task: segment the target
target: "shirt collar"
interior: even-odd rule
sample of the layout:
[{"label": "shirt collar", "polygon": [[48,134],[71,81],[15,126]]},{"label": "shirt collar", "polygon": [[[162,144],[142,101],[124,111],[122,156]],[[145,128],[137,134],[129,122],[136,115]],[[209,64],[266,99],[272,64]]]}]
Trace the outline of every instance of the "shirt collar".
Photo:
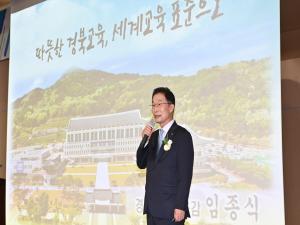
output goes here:
[{"label": "shirt collar", "polygon": [[174,119],[170,121],[162,128],[160,128],[164,130],[164,136],[166,136],[166,135],[173,124],[174,123]]}]

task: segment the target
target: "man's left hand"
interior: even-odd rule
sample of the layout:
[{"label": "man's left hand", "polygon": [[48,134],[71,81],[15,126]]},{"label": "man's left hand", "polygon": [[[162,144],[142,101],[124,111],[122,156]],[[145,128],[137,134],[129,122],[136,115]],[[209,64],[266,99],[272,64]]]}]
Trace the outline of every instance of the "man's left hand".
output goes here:
[{"label": "man's left hand", "polygon": [[175,209],[174,212],[174,218],[175,222],[179,222],[183,220],[185,216],[185,211],[184,211],[180,209]]}]

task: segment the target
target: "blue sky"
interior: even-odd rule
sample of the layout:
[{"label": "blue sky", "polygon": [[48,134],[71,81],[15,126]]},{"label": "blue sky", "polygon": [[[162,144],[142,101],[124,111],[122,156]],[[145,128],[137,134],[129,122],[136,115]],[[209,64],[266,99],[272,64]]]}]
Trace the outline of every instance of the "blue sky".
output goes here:
[{"label": "blue sky", "polygon": [[[110,1],[86,0],[82,1],[70,0],[50,0],[16,13],[12,15],[10,65],[10,99],[13,100],[22,96],[34,88],[39,87],[46,88],[55,82],[67,71],[74,68],[89,69],[97,69],[115,73],[139,73],[144,75],[151,74],[174,75],[192,75],[201,69],[236,61],[254,59],[279,55],[279,1],[270,0],[262,1],[247,0],[243,1],[229,0],[220,0],[220,10],[224,15],[214,20],[211,19],[212,12],[198,19],[194,19],[199,9],[197,0],[193,13],[192,25],[175,30],[170,30],[172,22],[172,4],[176,1],[160,0],[151,0],[142,1],[136,0]],[[155,29],[153,33],[147,36],[140,35],[136,37],[127,36],[125,40],[119,39],[113,42],[111,40],[113,26],[125,18],[132,20],[141,13],[145,15],[148,10],[152,10],[154,17],[158,5],[161,5],[166,13],[166,29],[164,33]],[[85,27],[86,31],[90,28],[96,28],[98,23],[102,24],[106,32],[105,34],[109,41],[107,48],[103,49],[97,47],[83,54],[78,52],[74,57],[69,51],[67,39],[79,31],[81,27]],[[61,58],[54,57],[53,61],[48,63],[40,60],[35,56],[35,49],[45,45],[48,39],[56,40],[56,38],[62,38],[64,44]],[[216,0],[207,0],[207,9],[214,9]],[[179,0],[181,10],[185,9],[185,0]],[[187,14],[181,13],[181,22]]]}]

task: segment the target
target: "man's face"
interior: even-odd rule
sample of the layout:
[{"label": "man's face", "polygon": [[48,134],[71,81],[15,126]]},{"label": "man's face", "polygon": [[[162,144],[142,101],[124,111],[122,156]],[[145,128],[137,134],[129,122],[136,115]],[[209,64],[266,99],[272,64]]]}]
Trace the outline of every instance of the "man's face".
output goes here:
[{"label": "man's face", "polygon": [[154,95],[152,99],[152,113],[156,123],[160,124],[161,127],[165,126],[167,123],[173,119],[173,115],[172,113],[174,110],[174,105],[169,103],[168,102],[163,93],[158,93]]}]

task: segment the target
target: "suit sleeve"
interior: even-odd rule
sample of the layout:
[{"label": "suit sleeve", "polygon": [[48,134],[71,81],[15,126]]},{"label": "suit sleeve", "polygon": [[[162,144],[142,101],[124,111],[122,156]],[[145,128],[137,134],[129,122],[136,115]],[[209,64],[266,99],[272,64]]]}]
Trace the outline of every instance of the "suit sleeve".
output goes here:
[{"label": "suit sleeve", "polygon": [[183,132],[182,137],[183,138],[178,141],[180,142],[179,147],[177,154],[177,169],[178,173],[177,178],[177,188],[176,203],[175,208],[183,210],[186,210],[188,207],[188,200],[190,189],[193,172],[194,151],[192,138],[190,133],[186,131],[187,132]]},{"label": "suit sleeve", "polygon": [[137,150],[136,157],[137,166],[141,169],[145,169],[147,166],[148,154],[149,156],[150,140],[152,139],[150,139],[145,147],[140,145]]}]

